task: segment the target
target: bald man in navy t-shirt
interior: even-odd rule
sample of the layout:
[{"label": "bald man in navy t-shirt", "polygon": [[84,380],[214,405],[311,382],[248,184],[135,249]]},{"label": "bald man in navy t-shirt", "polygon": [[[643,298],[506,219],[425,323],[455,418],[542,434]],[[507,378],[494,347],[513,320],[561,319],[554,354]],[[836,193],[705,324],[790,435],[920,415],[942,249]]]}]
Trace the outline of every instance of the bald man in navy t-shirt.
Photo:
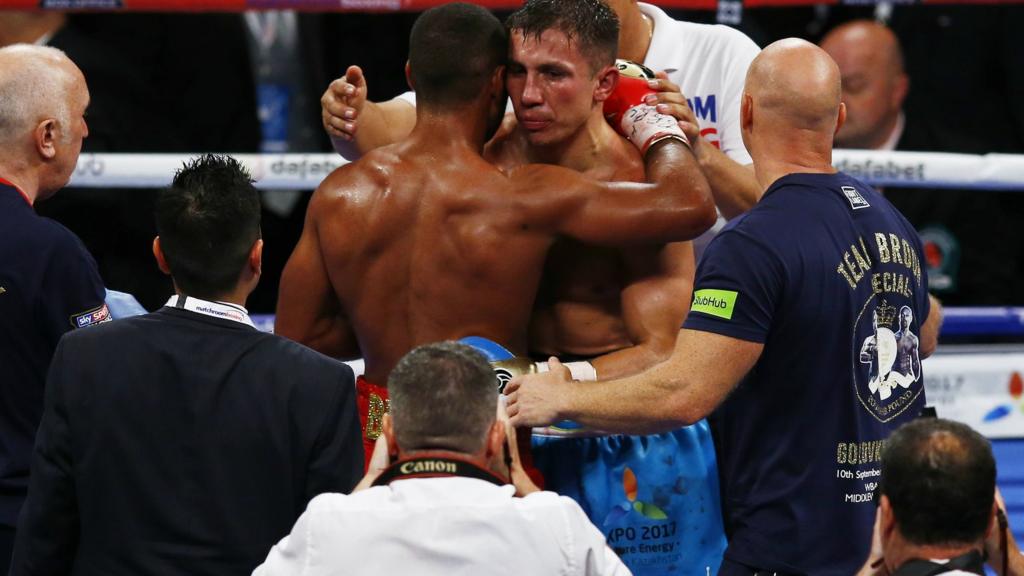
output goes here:
[{"label": "bald man in navy t-shirt", "polygon": [[767,47],[750,67],[741,106],[741,126],[765,195],[750,212],[734,220],[711,242],[698,268],[692,307],[670,360],[636,376],[607,382],[570,383],[554,361],[551,373],[515,379],[508,386],[510,416],[516,425],[542,425],[565,418],[613,432],[650,433],[687,425],[712,412],[719,462],[724,520],[729,541],[720,573],[729,576],[765,573],[849,576],[857,571],[869,549],[874,516],[873,491],[878,481],[881,444],[891,431],[920,412],[926,402],[921,371],[902,371],[900,338],[910,330],[918,332],[917,351],[924,358],[935,348],[941,309],[929,296],[920,241],[907,221],[877,191],[831,167],[832,137],[845,118],[837,66],[822,50],[802,40],[787,39]]}]

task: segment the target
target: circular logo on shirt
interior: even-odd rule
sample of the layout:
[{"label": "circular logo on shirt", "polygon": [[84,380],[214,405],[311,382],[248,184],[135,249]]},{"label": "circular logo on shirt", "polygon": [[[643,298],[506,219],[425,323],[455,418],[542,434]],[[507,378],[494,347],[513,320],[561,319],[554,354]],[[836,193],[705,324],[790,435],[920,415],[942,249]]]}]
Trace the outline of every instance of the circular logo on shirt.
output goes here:
[{"label": "circular logo on shirt", "polygon": [[880,422],[887,422],[898,416],[911,406],[923,390],[918,337],[916,333],[916,320],[910,306],[873,294],[865,303],[854,326],[853,372],[856,392],[861,405]]}]

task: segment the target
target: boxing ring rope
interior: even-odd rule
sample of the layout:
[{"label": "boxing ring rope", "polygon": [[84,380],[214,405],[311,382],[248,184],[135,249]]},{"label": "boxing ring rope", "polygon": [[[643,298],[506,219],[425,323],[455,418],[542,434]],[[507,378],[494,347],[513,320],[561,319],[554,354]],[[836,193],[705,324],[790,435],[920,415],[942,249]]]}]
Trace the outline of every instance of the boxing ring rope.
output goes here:
[{"label": "boxing ring rope", "polygon": [[[893,151],[835,150],[833,162],[837,168],[876,186],[944,188],[948,187],[990,190],[1024,190],[1024,155],[996,154],[979,155]],[[91,188],[139,188],[168,186],[174,172],[193,154],[96,154],[82,153],[71,181],[71,186]],[[315,188],[328,173],[348,162],[337,154],[318,153],[314,154],[239,154],[233,155],[247,166],[262,190],[306,190]]]}]

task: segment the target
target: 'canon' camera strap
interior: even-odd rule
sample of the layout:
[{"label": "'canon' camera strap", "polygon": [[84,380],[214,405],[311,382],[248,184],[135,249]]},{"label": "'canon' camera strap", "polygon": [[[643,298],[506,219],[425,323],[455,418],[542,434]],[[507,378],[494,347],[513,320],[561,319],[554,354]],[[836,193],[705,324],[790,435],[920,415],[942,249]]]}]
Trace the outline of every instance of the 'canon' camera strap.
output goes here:
[{"label": "'canon' camera strap", "polygon": [[399,460],[387,467],[373,483],[374,486],[386,485],[395,480],[418,478],[461,477],[479,479],[501,486],[510,482],[491,471],[483,468],[467,459],[463,459],[449,454],[419,453],[415,456]]}]

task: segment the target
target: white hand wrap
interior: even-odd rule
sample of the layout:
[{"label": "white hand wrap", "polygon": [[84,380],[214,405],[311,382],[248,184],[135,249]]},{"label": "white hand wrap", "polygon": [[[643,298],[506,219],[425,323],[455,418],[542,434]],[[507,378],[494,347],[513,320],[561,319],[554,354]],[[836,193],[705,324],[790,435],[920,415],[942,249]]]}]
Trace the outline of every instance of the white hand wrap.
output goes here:
[{"label": "white hand wrap", "polygon": [[675,117],[657,112],[655,107],[647,104],[639,104],[628,109],[622,117],[621,124],[621,132],[644,154],[655,143],[668,138],[674,138],[690,147],[690,142],[683,131],[679,126]]},{"label": "white hand wrap", "polygon": [[[596,370],[592,364],[586,361],[573,362],[563,363],[569,370],[573,380],[584,381],[597,381],[597,375]],[[548,372],[550,369],[547,362],[537,362],[535,368],[538,373]]]}]

